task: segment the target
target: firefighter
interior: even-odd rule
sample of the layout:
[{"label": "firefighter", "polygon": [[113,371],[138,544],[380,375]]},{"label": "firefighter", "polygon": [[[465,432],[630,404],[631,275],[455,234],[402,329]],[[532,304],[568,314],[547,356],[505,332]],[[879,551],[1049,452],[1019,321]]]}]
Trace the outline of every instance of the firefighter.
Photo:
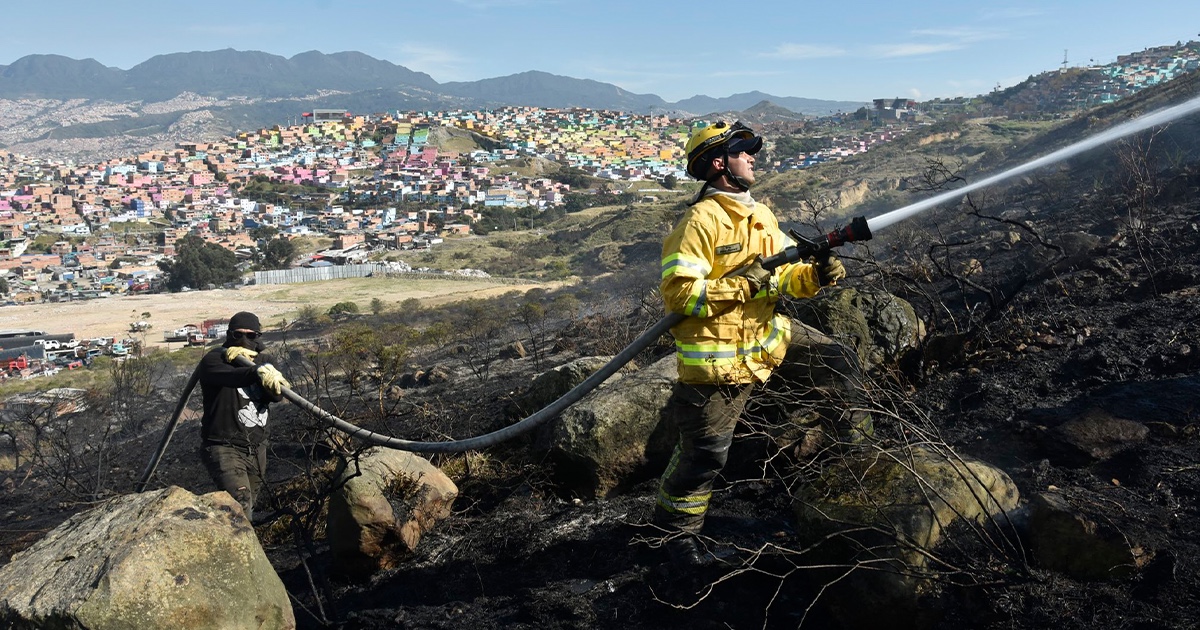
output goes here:
[{"label": "firefighter", "polygon": [[[777,368],[783,381],[851,393],[860,389],[858,359],[829,336],[774,311],[781,294],[805,299],[846,276],[843,264],[833,255],[811,263],[797,262],[769,271],[763,268],[760,259],[777,253],[792,242],[781,232],[772,210],[753,199],[749,191],[755,180],[755,157],[764,141],[743,124],[718,122],[693,131],[686,145],[688,174],[704,183],[663,245],[661,291],[667,310],[689,316],[670,330],[676,343],[679,378],[673,388],[667,411],[679,431],[679,440],[662,478],[652,522],[670,534],[665,546],[674,566],[702,566],[714,562],[712,554],[703,551],[697,538],[702,528],[715,479],[725,465],[736,424],[756,384],[765,383]],[[858,435],[870,431],[869,417],[854,411],[849,420]],[[724,276],[744,266],[741,275]]]},{"label": "firefighter", "polygon": [[[253,509],[265,482],[267,462],[267,421],[269,404],[282,400],[282,388],[291,386],[264,352],[260,322],[257,316],[249,312],[239,312],[231,317],[223,345],[204,354],[199,367],[199,379],[203,394],[203,413],[201,423],[201,458],[219,489],[226,491],[241,504],[247,519],[253,519]],[[250,359],[257,365],[248,368],[233,363],[238,356]]]}]

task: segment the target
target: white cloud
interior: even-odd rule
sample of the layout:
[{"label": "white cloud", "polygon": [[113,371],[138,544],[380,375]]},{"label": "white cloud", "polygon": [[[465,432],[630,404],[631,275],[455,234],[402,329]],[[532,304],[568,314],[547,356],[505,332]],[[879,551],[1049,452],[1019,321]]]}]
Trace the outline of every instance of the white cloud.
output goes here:
[{"label": "white cloud", "polygon": [[805,44],[785,43],[778,46],[775,50],[760,54],[761,57],[790,60],[796,60],[835,57],[845,55],[846,51],[840,47],[823,45]]},{"label": "white cloud", "polygon": [[1007,35],[1001,31],[993,29],[979,29],[967,27],[952,27],[940,29],[922,29],[913,31],[913,35],[926,37],[941,38],[963,43],[968,43],[998,39],[1002,39]]},{"label": "white cloud", "polygon": [[907,91],[910,97],[914,100],[920,100],[922,96],[921,90],[915,87],[907,89]]},{"label": "white cloud", "polygon": [[439,82],[463,80],[471,80],[463,72],[463,68],[469,61],[453,50],[413,43],[409,43],[398,47],[394,56],[395,62],[412,70],[428,74]]},{"label": "white cloud", "polygon": [[963,49],[964,45],[960,43],[940,43],[936,44],[920,43],[908,43],[904,44],[884,45],[870,47],[876,56],[888,58],[904,57],[926,55],[953,51]]}]

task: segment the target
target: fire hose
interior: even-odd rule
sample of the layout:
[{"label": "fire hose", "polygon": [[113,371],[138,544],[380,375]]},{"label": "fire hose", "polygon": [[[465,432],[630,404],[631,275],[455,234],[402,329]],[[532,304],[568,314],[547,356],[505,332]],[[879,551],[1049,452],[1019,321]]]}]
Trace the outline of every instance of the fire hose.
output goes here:
[{"label": "fire hose", "polygon": [[[368,430],[341,419],[307,400],[288,387],[283,387],[281,393],[284,398],[331,426],[353,437],[378,446],[419,453],[454,453],[485,449],[529,431],[552,419],[599,386],[674,326],[687,317],[683,314],[669,313],[644,332],[607,363],[569,391],[539,411],[507,427],[471,438],[436,442],[406,440]],[[788,232],[796,244],[761,261],[762,268],[770,270],[808,258],[826,255],[831,249],[849,242],[870,240],[871,233],[865,217],[856,217],[848,226],[840,228],[814,240],[805,238],[792,230]],[[189,379],[164,432],[163,438],[136,486],[136,491],[142,492],[153,475],[168,445],[189,398],[199,379],[198,366]],[[245,367],[253,367],[254,363],[245,357],[237,357],[233,363]],[[745,271],[745,267],[729,272],[726,277],[738,276]]]}]

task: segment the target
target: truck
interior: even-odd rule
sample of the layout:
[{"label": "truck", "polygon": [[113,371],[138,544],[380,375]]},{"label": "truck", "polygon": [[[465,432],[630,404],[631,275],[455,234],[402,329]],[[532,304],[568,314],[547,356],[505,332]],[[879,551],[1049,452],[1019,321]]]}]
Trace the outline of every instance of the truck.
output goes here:
[{"label": "truck", "polygon": [[191,334],[199,332],[199,327],[189,324],[175,330],[164,332],[164,341],[169,342],[187,342]]}]

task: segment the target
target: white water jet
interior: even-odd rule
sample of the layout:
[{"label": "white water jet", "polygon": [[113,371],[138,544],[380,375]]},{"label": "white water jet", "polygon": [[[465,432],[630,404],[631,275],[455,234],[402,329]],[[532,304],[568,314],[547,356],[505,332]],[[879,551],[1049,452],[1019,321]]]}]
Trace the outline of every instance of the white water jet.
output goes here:
[{"label": "white water jet", "polygon": [[964,196],[974,191],[1045,166],[1056,163],[1093,148],[1167,122],[1183,117],[1200,110],[1200,95],[1183,103],[1147,114],[1123,123],[1091,137],[1031,161],[955,190],[948,191],[868,220],[870,231],[875,232],[952,199]]}]

